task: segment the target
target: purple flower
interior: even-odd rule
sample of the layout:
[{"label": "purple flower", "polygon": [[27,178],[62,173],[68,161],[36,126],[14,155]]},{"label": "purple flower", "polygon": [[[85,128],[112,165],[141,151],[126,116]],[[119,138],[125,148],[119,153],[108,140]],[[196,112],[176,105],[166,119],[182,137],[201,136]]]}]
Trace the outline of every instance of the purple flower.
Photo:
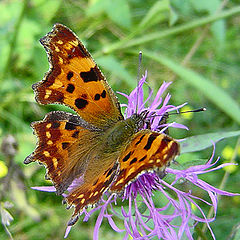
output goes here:
[{"label": "purple flower", "polygon": [[[168,94],[163,101],[162,94],[164,93],[171,83],[170,81],[169,83],[163,82],[162,84],[153,100],[151,100],[153,96],[153,92],[154,91],[150,90],[149,95],[145,101],[144,99],[143,84],[146,82],[147,72],[145,74],[139,82],[138,86],[131,92],[129,96],[126,94],[117,92],[127,98],[129,104],[121,104],[121,107],[126,107],[125,114],[125,118],[129,117],[137,111],[138,114],[145,110],[149,110],[148,116],[150,119],[150,126],[152,130],[157,131],[158,129],[162,129],[160,132],[165,131],[167,127],[183,128],[188,129],[186,126],[174,122],[170,124],[159,124],[164,116],[171,111],[177,110],[187,104],[185,103],[176,107],[172,105],[167,105],[172,95]],[[161,108],[158,107],[161,105]],[[161,128],[165,127],[164,129]]]},{"label": "purple flower", "polygon": [[[209,223],[215,220],[217,209],[218,195],[234,196],[239,195],[217,189],[199,178],[200,175],[220,169],[231,164],[223,164],[215,167],[219,159],[213,162],[215,149],[209,161],[205,165],[192,166],[184,170],[177,170],[170,167],[166,168],[166,174],[173,180],[166,181],[154,172],[150,172],[140,175],[138,179],[127,186],[121,196],[107,191],[102,198],[101,203],[91,210],[84,210],[79,214],[84,216],[83,221],[87,221],[93,213],[97,212],[98,216],[95,226],[93,235],[93,239],[97,240],[100,227],[104,218],[108,220],[108,222],[114,231],[124,234],[124,239],[131,237],[134,239],[150,239],[155,236],[161,239],[172,239],[174,240],[184,238],[193,239],[192,235],[193,229],[198,222],[206,223],[214,240],[215,237]],[[128,99],[128,105],[124,104],[121,106],[125,108],[125,117],[127,118],[136,112],[140,113],[145,110],[148,110],[148,117],[150,126],[152,130],[162,132],[171,127],[187,129],[186,126],[174,122],[168,124],[162,121],[168,112],[181,108],[184,104],[178,106],[168,105],[171,95],[169,94],[163,99],[162,95],[171,83],[164,82],[153,99],[153,92],[149,91],[149,96],[144,100],[143,84],[146,82],[147,72],[139,82],[138,87],[129,94],[119,93]],[[190,191],[185,192],[177,188],[177,182],[186,181],[202,191],[207,193],[209,197],[208,201],[196,196]],[[199,204],[200,202],[214,208],[214,216],[208,219]],[[33,187],[37,190],[52,192],[56,190],[53,186],[48,187]],[[74,188],[82,181],[82,178],[73,181],[68,190],[69,191]],[[119,228],[116,223],[123,220],[124,228]],[[69,234],[71,228],[69,225],[66,230],[65,237]]]}]

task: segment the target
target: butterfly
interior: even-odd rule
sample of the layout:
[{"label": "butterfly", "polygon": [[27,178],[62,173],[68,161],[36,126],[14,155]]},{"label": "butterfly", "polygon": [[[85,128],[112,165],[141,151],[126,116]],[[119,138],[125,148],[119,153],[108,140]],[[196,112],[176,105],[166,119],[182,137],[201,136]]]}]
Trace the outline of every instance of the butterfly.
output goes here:
[{"label": "butterfly", "polygon": [[[46,178],[52,181],[58,195],[64,195],[68,208],[74,206],[74,212],[68,226],[72,225],[76,222],[81,211],[89,205],[93,205],[100,201],[103,194],[107,191],[114,193],[121,193],[127,185],[136,180],[139,175],[149,171],[163,172],[165,168],[179,153],[179,144],[170,136],[143,128],[148,112],[135,113],[130,118],[124,119],[116,96],[90,54],[75,34],[68,28],[61,24],[55,24],[52,30],[40,40],[47,53],[50,67],[43,80],[33,85],[36,101],[41,104],[62,104],[74,109],[76,115],[62,111],[55,111],[48,113],[42,121],[35,122],[31,125],[38,140],[36,148],[33,153],[26,158],[24,163],[28,164],[36,161],[45,166],[46,170]],[[73,185],[77,179],[81,179],[81,184]]]}]

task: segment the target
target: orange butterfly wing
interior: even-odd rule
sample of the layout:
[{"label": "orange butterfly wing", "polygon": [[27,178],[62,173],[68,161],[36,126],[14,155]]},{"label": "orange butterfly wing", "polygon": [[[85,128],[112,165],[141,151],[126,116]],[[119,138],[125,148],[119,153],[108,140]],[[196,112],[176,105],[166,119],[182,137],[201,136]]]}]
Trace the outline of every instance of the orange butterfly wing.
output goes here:
[{"label": "orange butterfly wing", "polygon": [[38,137],[38,142],[35,151],[25,159],[24,163],[27,164],[34,161],[37,161],[45,165],[47,172],[47,178],[50,178],[54,184],[58,194],[62,194],[72,182],[75,177],[82,175],[85,171],[87,162],[84,158],[84,153],[88,152],[90,146],[83,145],[83,146],[76,159],[76,155],[79,149],[73,146],[78,143],[80,138],[83,144],[95,138],[95,134],[91,131],[90,126],[87,130],[87,125],[77,116],[65,112],[58,111],[54,112],[51,112],[45,116],[44,120],[32,123],[32,127],[36,136]]},{"label": "orange butterfly wing", "polygon": [[[75,206],[75,211],[73,217],[85,206],[96,203],[100,198],[103,192],[107,190],[115,175],[118,167],[116,160],[119,153],[111,154],[107,154],[99,156],[102,150],[101,146],[104,130],[110,127],[118,121],[123,119],[117,98],[107,83],[103,75],[86,49],[73,32],[66,27],[60,24],[55,24],[51,32],[40,40],[47,52],[49,57],[50,69],[43,80],[33,85],[37,101],[42,104],[60,103],[73,108],[80,116],[76,116],[68,113],[58,111],[49,113],[43,120],[32,124],[35,134],[38,138],[37,146],[34,152],[25,159],[24,163],[27,164],[36,160],[47,167],[47,178],[51,179],[57,191],[57,194],[61,194],[70,187],[72,187],[66,200],[69,206]],[[74,188],[71,184],[78,178],[82,178],[82,185]]]},{"label": "orange butterfly wing", "polygon": [[68,208],[74,206],[74,211],[70,221],[69,221],[68,225],[73,225],[78,219],[78,215],[84,207],[89,205],[93,205],[99,201],[104,192],[108,190],[111,184],[116,176],[118,169],[118,164],[116,161],[117,156],[112,156],[108,159],[104,158],[105,159],[99,159],[101,162],[90,163],[94,170],[94,171],[90,168],[87,169],[84,178],[84,183],[75,187],[68,195],[65,199],[68,206]]},{"label": "orange butterfly wing", "polygon": [[[108,189],[116,174],[118,167],[117,159],[119,152],[111,154],[102,153],[101,135],[91,126],[84,122],[77,116],[67,113],[59,111],[48,113],[43,121],[35,122],[32,125],[34,131],[38,138],[37,146],[34,152],[25,159],[24,163],[27,164],[37,160],[46,167],[47,171],[46,177],[51,179],[56,189],[57,194],[61,194],[67,189],[69,193],[65,200],[69,206],[74,206],[75,210],[72,219],[72,223],[84,206],[97,203],[98,202],[103,193]],[[68,188],[74,180],[82,178],[81,184],[78,183],[69,190]]]},{"label": "orange butterfly wing", "polygon": [[64,104],[75,110],[83,119],[99,128],[107,127],[120,120],[123,119],[117,98],[105,79],[103,75],[87,50],[74,33],[69,29],[63,25],[59,24],[55,24],[51,32],[41,39],[40,41],[46,50],[48,54],[50,65],[50,69],[43,80],[33,85],[37,101],[42,104],[50,104],[55,103]]},{"label": "orange butterfly wing", "polygon": [[166,167],[180,152],[179,148],[179,144],[172,138],[164,134],[159,133],[148,130],[141,130],[133,136],[132,140],[125,150],[122,153],[119,159],[120,168],[119,173],[110,190],[118,192],[123,190],[126,185],[135,180],[138,175],[146,171],[150,170],[163,171]]}]

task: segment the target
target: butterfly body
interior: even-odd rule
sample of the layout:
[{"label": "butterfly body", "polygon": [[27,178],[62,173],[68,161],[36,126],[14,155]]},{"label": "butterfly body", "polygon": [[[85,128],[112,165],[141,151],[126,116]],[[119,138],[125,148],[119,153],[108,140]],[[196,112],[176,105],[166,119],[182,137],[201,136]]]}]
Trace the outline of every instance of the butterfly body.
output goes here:
[{"label": "butterfly body", "polygon": [[41,104],[51,104],[58,103],[71,107],[78,114],[76,115],[60,111],[48,113],[43,120],[31,124],[38,141],[35,151],[25,159],[24,163],[38,161],[47,168],[47,178],[51,179],[56,189],[56,194],[62,194],[67,191],[65,201],[69,207],[74,206],[75,210],[69,224],[74,224],[83,208],[98,202],[105,191],[116,192],[122,192],[126,186],[136,179],[139,175],[147,171],[153,171],[164,172],[165,167],[179,154],[179,144],[172,138],[164,134],[144,128],[148,111],[144,111],[138,114],[133,114],[130,118],[124,119],[117,98],[89,53],[74,33],[62,24],[55,24],[51,32],[40,40],[49,55],[50,69],[42,81],[33,85],[37,101]]},{"label": "butterfly body", "polygon": [[112,152],[116,151],[119,147],[124,146],[126,146],[136,132],[137,132],[142,128],[144,124],[144,120],[142,115],[138,114],[135,114],[125,120],[122,120],[118,122],[112,127],[107,130],[106,131],[104,135],[104,146],[103,151],[108,150],[106,151]]}]

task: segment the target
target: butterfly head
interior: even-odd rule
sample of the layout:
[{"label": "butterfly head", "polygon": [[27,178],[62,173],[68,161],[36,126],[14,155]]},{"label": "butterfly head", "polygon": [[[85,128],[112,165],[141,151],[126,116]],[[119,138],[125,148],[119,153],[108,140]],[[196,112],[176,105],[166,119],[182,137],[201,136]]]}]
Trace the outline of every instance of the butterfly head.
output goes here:
[{"label": "butterfly head", "polygon": [[147,110],[145,110],[140,113],[134,113],[130,118],[134,123],[136,127],[136,129],[137,131],[143,128],[145,123],[146,123],[146,119],[148,114],[149,114],[149,111]]}]

